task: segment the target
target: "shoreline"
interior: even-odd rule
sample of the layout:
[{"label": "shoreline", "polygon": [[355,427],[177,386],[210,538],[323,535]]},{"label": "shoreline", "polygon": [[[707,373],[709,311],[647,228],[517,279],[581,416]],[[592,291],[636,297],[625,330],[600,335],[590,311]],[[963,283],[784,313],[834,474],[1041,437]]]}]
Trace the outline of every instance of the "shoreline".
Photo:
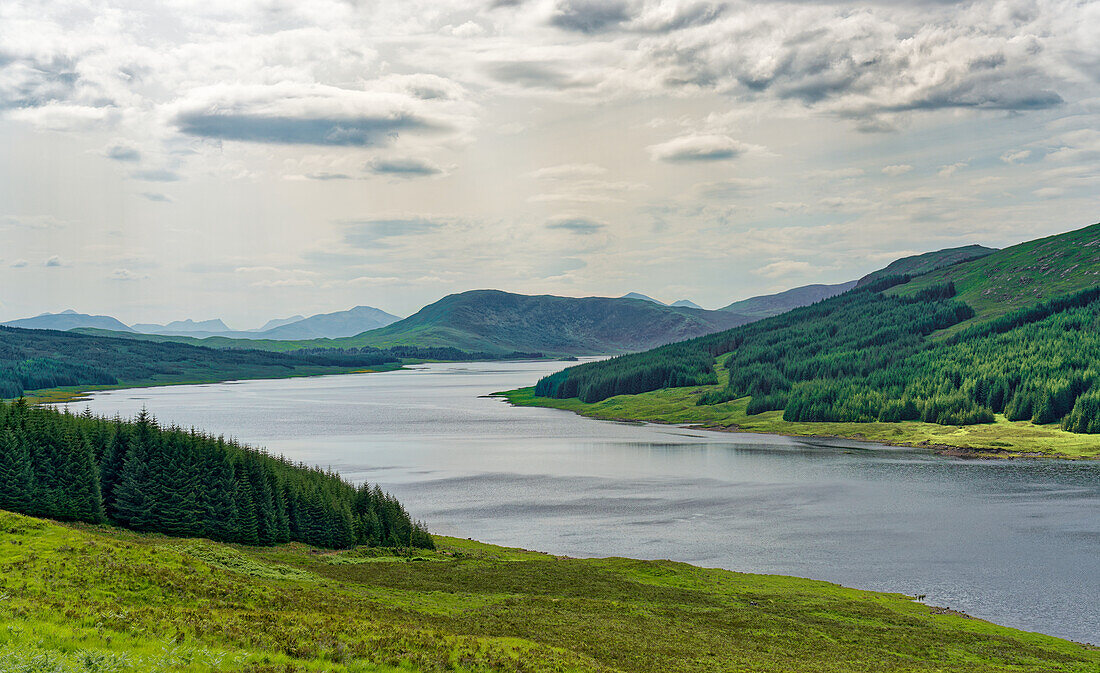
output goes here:
[{"label": "shoreline", "polygon": [[[880,436],[869,436],[858,430],[847,434],[807,431],[785,431],[781,428],[742,427],[738,422],[720,423],[691,420],[660,419],[651,417],[614,415],[596,407],[601,403],[588,404],[576,399],[566,400],[552,400],[560,404],[543,402],[552,398],[538,398],[533,395],[533,387],[495,392],[490,395],[517,407],[536,407],[571,412],[580,416],[605,421],[677,426],[686,429],[733,433],[767,435],[800,438],[856,441],[902,448],[925,449],[937,455],[962,459],[979,460],[1051,459],[1058,460],[1100,460],[1100,449],[1090,455],[1076,455],[1055,450],[1039,451],[1012,448],[1005,442],[1006,446],[975,446],[963,443],[953,444],[930,439],[906,440]],[[901,424],[875,424],[876,427],[887,426],[900,434],[905,426]],[[956,426],[942,426],[945,430]],[[842,425],[857,426],[853,423]]]}]

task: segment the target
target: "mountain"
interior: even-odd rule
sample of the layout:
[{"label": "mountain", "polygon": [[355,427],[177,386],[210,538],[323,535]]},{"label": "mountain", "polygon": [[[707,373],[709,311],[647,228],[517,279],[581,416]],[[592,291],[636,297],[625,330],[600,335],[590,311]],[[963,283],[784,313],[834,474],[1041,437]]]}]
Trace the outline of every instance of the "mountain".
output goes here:
[{"label": "mountain", "polygon": [[67,330],[77,328],[92,328],[126,332],[131,332],[135,330],[111,316],[82,314],[71,309],[55,314],[45,313],[38,316],[0,323],[5,326],[27,329]]},{"label": "mountain", "polygon": [[190,319],[174,321],[164,325],[156,324],[146,324],[142,323],[133,325],[133,330],[141,333],[171,335],[201,335],[205,336],[233,332],[221,319],[215,319],[196,321]]},{"label": "mountain", "polygon": [[886,267],[865,276],[857,282],[857,286],[867,285],[877,280],[894,275],[900,275],[919,276],[949,266],[987,256],[998,250],[978,245],[970,245],[961,247],[945,249],[899,259],[893,262]]},{"label": "mountain", "polygon": [[630,352],[709,333],[747,322],[746,318],[732,313],[666,306],[634,298],[528,296],[493,290],[476,290],[447,296],[406,319],[338,343],[350,345],[415,345],[452,346],[460,349],[492,352],[517,351],[580,355]]},{"label": "mountain", "polygon": [[701,306],[689,300],[685,299],[681,299],[669,305],[675,307],[691,308],[696,309],[704,310]]},{"label": "mountain", "polygon": [[806,306],[843,293],[856,286],[856,280],[850,282],[832,285],[816,284],[799,287],[775,294],[758,296],[735,302],[718,310],[731,312],[758,319],[778,315],[802,306]]},{"label": "mountain", "polygon": [[377,329],[397,322],[400,318],[379,309],[367,306],[357,306],[349,310],[316,315],[250,335],[256,338],[286,340],[294,340],[320,338],[335,338],[353,336],[371,330]]},{"label": "mountain", "polygon": [[[838,296],[730,330],[620,358],[573,367],[540,380],[534,394],[543,397],[598,402],[613,396],[694,385],[686,397],[694,420],[705,414],[712,423],[739,426],[765,412],[782,410],[782,418],[770,420],[769,430],[790,433],[816,423],[844,424],[922,422],[898,430],[890,441],[900,441],[912,433],[944,437],[934,426],[991,426],[992,431],[948,432],[942,441],[992,447],[1020,446],[1043,452],[1058,446],[1073,455],[1095,455],[1100,443],[1074,440],[1075,434],[1100,434],[1100,322],[1100,225],[1013,246],[940,268],[912,280],[892,272]],[[915,272],[930,265],[927,256],[920,256],[894,268]],[[683,418],[656,404],[647,411],[673,423]],[[866,433],[843,426],[830,425],[827,433]],[[743,407],[720,406],[741,399]]]},{"label": "mountain", "polygon": [[630,292],[620,297],[620,299],[635,299],[642,300],[663,306],[667,306],[665,303],[643,294],[635,292]]},{"label": "mountain", "polygon": [[278,319],[271,319],[261,327],[252,329],[246,331],[253,332],[262,332],[303,320],[305,316],[299,314],[291,317]]}]

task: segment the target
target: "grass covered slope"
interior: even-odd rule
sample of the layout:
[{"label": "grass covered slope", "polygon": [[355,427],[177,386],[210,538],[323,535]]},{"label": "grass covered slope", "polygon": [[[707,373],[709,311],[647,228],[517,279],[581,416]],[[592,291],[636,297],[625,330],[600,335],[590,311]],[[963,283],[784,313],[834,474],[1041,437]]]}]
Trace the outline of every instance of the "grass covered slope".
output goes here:
[{"label": "grass covered slope", "polygon": [[655,346],[722,330],[748,322],[747,318],[727,312],[664,306],[646,300],[596,297],[580,298],[520,295],[493,290],[477,290],[447,296],[400,322],[338,342],[351,345],[384,347],[394,345],[451,346],[462,349],[494,352],[517,351],[535,351],[556,355],[598,354],[644,350]]},{"label": "grass covered slope", "polygon": [[1095,224],[1075,231],[1022,243],[965,263],[940,269],[916,279],[900,291],[913,292],[951,281],[958,291],[958,298],[976,311],[975,322],[981,322],[1037,303],[1047,299],[1071,293],[1100,284],[1100,224]]},{"label": "grass covered slope", "polygon": [[57,524],[0,511],[0,670],[81,671],[510,671],[777,671],[802,673],[860,671],[968,672],[1023,671],[1090,673],[1100,668],[1100,651],[1087,646],[1002,627],[917,603],[901,595],[858,591],[823,582],[704,569],[674,562],[619,559],[568,559],[449,538],[437,538],[438,551],[410,554],[360,549],[326,554],[298,544],[262,549]]}]

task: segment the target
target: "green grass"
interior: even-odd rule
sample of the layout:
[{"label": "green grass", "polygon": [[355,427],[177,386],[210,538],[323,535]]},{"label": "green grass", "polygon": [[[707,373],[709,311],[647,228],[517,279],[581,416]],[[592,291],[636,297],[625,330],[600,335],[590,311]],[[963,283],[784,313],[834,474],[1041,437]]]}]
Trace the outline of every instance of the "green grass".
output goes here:
[{"label": "green grass", "polygon": [[945,452],[993,457],[1041,456],[1063,458],[1100,458],[1100,436],[1064,432],[1057,424],[1036,425],[1026,421],[1011,422],[998,414],[994,423],[964,426],[948,426],[920,422],[880,423],[790,422],[782,420],[782,410],[752,415],[746,414],[749,397],[712,405],[695,405],[701,393],[725,387],[729,374],[725,366],[729,353],[717,358],[716,369],[719,380],[717,385],[670,388],[634,395],[615,396],[597,403],[585,403],[575,398],[557,399],[535,396],[533,387],[496,393],[514,405],[556,408],[603,420],[685,424],[716,430],[797,436],[846,438],[903,446],[929,446]]},{"label": "green grass", "polygon": [[151,536],[100,527],[66,526],[0,511],[0,673],[31,671],[444,671],[779,671],[800,672],[891,671],[948,672],[1039,671],[1092,673],[1100,669],[1100,651],[1089,646],[1006,628],[916,602],[902,595],[860,591],[823,582],[699,568],[680,563],[623,559],[573,559],[440,537],[436,552],[366,551],[324,552],[299,545],[253,548]]},{"label": "green grass", "polygon": [[934,271],[895,288],[893,292],[909,294],[949,281],[955,284],[959,298],[975,310],[976,317],[939,334],[941,336],[959,331],[969,326],[1051,298],[1072,293],[1100,283],[1100,224],[1095,224],[1072,232],[1022,243],[978,259]]}]

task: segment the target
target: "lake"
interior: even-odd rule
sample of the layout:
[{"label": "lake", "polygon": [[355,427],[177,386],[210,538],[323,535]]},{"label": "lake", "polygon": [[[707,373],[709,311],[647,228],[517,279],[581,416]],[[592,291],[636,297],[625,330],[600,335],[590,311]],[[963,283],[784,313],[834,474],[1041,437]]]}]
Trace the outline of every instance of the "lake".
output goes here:
[{"label": "lake", "polygon": [[861,588],[927,595],[926,601],[1010,626],[1100,644],[1100,461],[971,461],[941,457],[923,451],[852,442],[710,432],[666,426],[607,423],[556,410],[511,407],[488,393],[532,384],[540,377],[565,365],[551,362],[429,363],[396,372],[125,390],[98,393],[71,409],[129,416],[146,406],[161,421],[222,433],[304,462],[334,468],[350,479],[378,482],[437,533],[573,556],[625,556],[651,559],[668,558],[704,566],[816,578]]}]

